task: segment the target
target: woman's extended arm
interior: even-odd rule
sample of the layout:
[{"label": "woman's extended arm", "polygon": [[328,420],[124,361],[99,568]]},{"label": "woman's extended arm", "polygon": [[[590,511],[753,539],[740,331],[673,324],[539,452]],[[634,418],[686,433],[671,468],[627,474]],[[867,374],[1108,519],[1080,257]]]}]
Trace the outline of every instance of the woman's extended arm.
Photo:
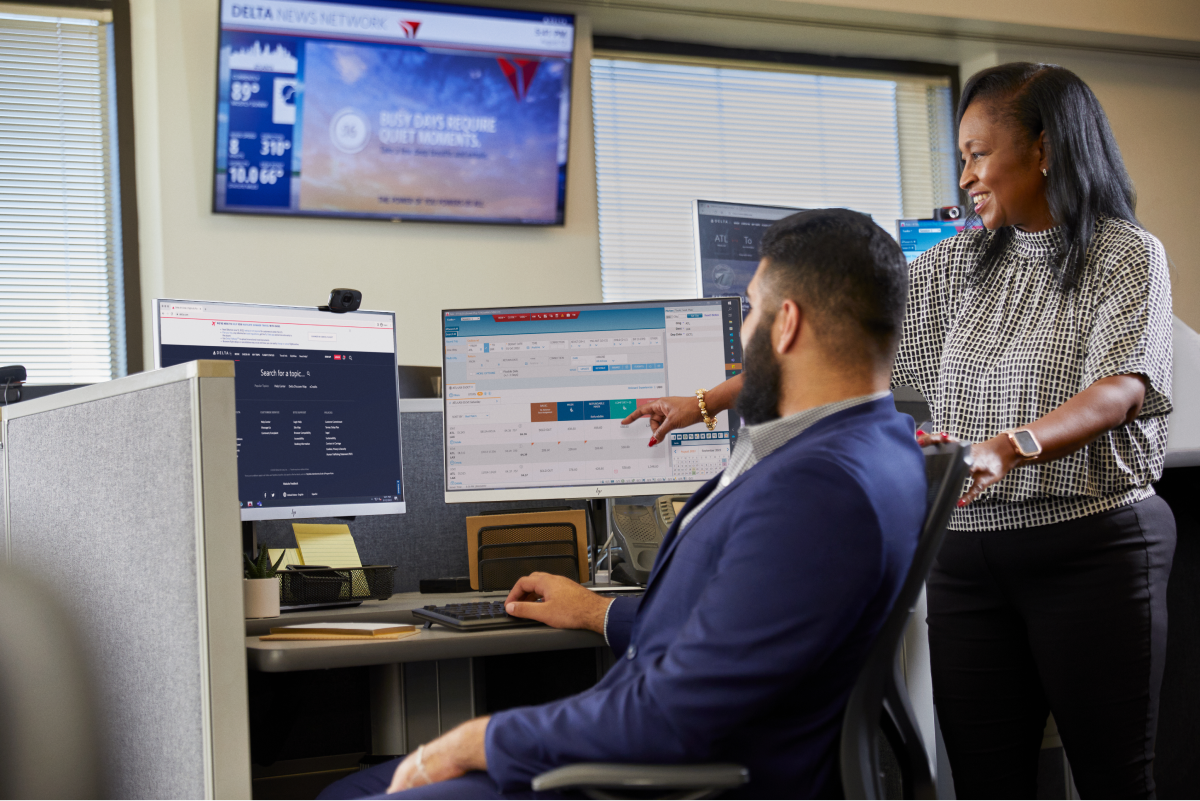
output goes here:
[{"label": "woman's extended arm", "polygon": [[1075,452],[1109,430],[1133,421],[1139,414],[1145,398],[1147,379],[1139,374],[1106,377],[1097,381],[1048,414],[1026,426],[1036,437],[1042,448],[1042,454],[1025,463],[1006,435],[1002,434],[972,446],[971,487],[959,502],[960,507],[974,501],[984,490],[1000,481],[1011,470],[1022,463],[1037,464],[1054,461]]},{"label": "woman's extended arm", "polygon": [[[698,423],[703,421],[696,396],[684,397],[671,396],[657,399],[641,406],[621,422],[625,426],[642,417],[649,417],[652,430],[651,446],[663,441],[670,431]],[[739,374],[706,391],[706,406],[711,416],[732,409],[742,388],[743,374]]]}]

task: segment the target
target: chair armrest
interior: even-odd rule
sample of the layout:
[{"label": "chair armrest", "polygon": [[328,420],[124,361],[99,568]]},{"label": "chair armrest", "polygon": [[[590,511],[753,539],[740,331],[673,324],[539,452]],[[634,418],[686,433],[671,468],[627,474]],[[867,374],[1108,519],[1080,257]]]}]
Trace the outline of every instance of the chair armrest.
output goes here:
[{"label": "chair armrest", "polygon": [[532,780],[532,789],[536,791],[599,788],[612,791],[627,790],[637,791],[656,790],[691,790],[708,792],[688,796],[698,798],[713,795],[719,791],[735,788],[749,782],[749,770],[741,765],[725,763],[683,765],[662,765],[603,763],[582,763],[562,767],[539,775]]}]

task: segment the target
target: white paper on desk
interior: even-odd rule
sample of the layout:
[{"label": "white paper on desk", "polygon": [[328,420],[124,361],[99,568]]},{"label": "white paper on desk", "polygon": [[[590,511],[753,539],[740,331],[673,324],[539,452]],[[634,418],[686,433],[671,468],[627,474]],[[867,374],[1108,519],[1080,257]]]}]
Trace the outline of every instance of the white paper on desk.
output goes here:
[{"label": "white paper on desk", "polygon": [[316,565],[334,568],[363,567],[355,543],[347,525],[292,524],[293,529],[302,560],[308,566]]},{"label": "white paper on desk", "polygon": [[415,626],[409,624],[391,623],[339,622],[326,622],[295,624],[277,627],[272,627],[271,632],[288,631],[336,630],[340,633],[352,633],[373,634],[379,631],[388,630],[405,631],[415,629]]}]

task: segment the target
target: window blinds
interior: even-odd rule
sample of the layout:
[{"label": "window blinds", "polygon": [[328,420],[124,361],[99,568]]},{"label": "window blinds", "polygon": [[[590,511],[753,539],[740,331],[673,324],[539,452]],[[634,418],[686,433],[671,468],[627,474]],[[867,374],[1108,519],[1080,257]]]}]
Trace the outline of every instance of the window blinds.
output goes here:
[{"label": "window blinds", "polygon": [[109,38],[111,26],[92,19],[37,17],[0,13],[0,363],[26,365],[30,383],[89,383],[125,374],[123,300],[115,161],[115,139]]},{"label": "window blinds", "polygon": [[808,208],[841,206],[868,213],[895,236],[897,219],[910,213],[926,216],[948,196],[937,149],[944,147],[945,132],[931,132],[928,102],[940,79],[886,79],[597,56],[590,62],[598,187],[603,296],[606,301],[688,297],[696,295],[691,201],[699,198]]}]

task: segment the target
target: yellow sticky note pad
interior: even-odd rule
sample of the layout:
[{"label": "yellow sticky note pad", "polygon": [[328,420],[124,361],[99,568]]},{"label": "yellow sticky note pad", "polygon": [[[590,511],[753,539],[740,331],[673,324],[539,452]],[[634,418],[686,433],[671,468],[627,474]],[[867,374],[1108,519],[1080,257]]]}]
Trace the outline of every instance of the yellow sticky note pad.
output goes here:
[{"label": "yellow sticky note pad", "polygon": [[290,565],[294,565],[300,567],[304,565],[299,549],[268,549],[269,558],[273,566],[282,553],[285,559],[279,564],[279,569],[281,570]]},{"label": "yellow sticky note pad", "polygon": [[358,552],[348,526],[344,524],[338,525],[293,524],[293,529],[301,558],[306,566],[319,565],[333,568],[356,567],[362,566]]}]

